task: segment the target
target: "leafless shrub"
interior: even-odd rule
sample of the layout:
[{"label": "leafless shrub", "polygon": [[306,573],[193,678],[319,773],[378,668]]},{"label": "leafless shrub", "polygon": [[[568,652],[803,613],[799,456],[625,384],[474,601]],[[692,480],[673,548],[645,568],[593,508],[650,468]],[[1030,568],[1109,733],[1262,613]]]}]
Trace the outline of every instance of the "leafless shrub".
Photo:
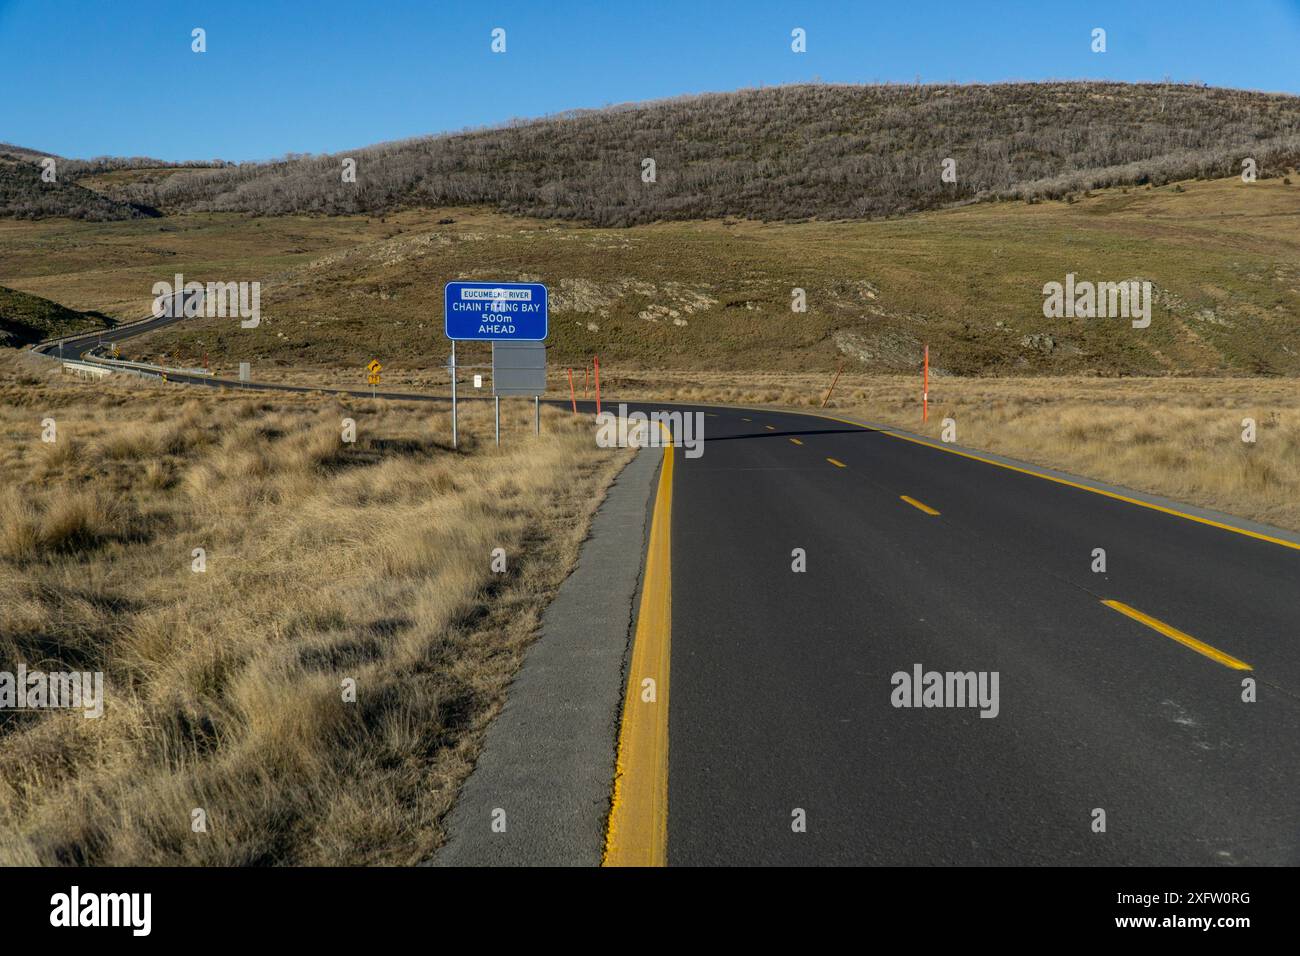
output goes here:
[{"label": "leafless shrub", "polygon": [[[671,219],[742,217],[777,220],[880,217],[982,198],[1057,198],[1095,188],[1234,174],[1244,154],[1255,157],[1263,176],[1279,174],[1300,157],[1300,97],[1187,85],[1076,82],[984,85],[801,85],[692,97],[571,114],[497,128],[379,145],[347,153],[358,162],[358,183],[342,183],[339,156],[289,157],[279,161],[187,173],[155,183],[126,184],[113,194],[126,202],[167,209],[244,211],[261,214],[312,213],[380,213],[413,206],[492,204],[507,212],[617,226]],[[640,161],[649,155],[657,160],[658,181],[649,187],[640,180]],[[958,183],[940,181],[941,162],[949,156],[957,161]]]}]

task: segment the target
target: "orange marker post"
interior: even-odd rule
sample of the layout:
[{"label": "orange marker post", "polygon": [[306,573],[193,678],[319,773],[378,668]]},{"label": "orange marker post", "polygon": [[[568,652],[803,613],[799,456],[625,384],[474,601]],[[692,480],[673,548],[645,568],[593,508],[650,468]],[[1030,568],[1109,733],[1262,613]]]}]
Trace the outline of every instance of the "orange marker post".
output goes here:
[{"label": "orange marker post", "polygon": [[840,363],[830,386],[822,402],[820,407],[825,408],[842,371],[842,363]]},{"label": "orange marker post", "polygon": [[929,358],[928,343],[924,347],[923,374],[923,423],[928,421],[928,380]]},{"label": "orange marker post", "polygon": [[572,368],[567,368],[571,394],[571,402],[573,414],[577,415],[576,402],[576,398],[574,384],[573,372]]},{"label": "orange marker post", "polygon": [[598,356],[594,356],[593,360],[594,378],[596,407],[597,415],[600,415],[601,411],[600,379],[599,374],[599,361]]}]

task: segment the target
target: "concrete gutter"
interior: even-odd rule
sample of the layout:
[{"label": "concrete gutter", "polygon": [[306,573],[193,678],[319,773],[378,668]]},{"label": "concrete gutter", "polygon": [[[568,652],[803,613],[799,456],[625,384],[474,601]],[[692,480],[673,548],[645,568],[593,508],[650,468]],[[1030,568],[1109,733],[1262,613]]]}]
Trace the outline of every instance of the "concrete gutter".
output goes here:
[{"label": "concrete gutter", "polygon": [[[624,679],[661,453],[652,449],[639,451],[614,482],[595,517],[575,568],[544,613],[540,630],[508,692],[505,707],[488,729],[483,750],[446,820],[447,841],[424,866],[596,866],[601,863],[614,772]],[[504,811],[505,832],[494,832],[493,823]]]}]

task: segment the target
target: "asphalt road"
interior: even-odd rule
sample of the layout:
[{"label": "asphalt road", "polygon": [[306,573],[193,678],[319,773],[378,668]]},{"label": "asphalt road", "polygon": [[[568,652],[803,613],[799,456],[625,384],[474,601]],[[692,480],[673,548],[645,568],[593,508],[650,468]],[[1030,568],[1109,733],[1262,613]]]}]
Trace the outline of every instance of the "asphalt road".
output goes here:
[{"label": "asphalt road", "polygon": [[[704,456],[693,460],[676,450],[671,527],[671,696],[668,711],[668,864],[1297,864],[1300,855],[1300,551],[855,426],[806,415],[700,407],[706,416]],[[998,673],[998,715],[984,719],[974,707],[895,707],[892,674],[925,671]],[[1180,641],[1101,602],[1115,600],[1182,634]],[[105,342],[149,330],[153,323],[106,332]],[[1107,572],[1092,571],[1096,548],[1106,550]],[[806,551],[806,572],[792,571],[795,548]],[[1246,678],[1257,680],[1255,702],[1242,701]],[[174,381],[230,385],[202,377],[168,376]],[[391,398],[444,400],[443,396],[382,393]],[[791,827],[800,811],[807,829]]]},{"label": "asphalt road", "polygon": [[162,328],[181,320],[179,317],[161,316],[124,324],[107,329],[65,338],[61,343],[57,340],[44,343],[36,347],[36,351],[53,356],[71,360],[82,358],[86,353],[100,345],[125,340],[129,338]]},{"label": "asphalt road", "polygon": [[[1300,861],[1300,552],[851,425],[791,414],[710,409],[703,456],[691,461],[678,448],[672,510],[672,636],[667,831],[668,864],[1280,864]],[[983,719],[976,708],[895,708],[891,674],[924,670],[999,672],[998,716]],[[1254,667],[1237,671],[1101,603],[1115,599]],[[1258,680],[1257,702],[1242,702],[1245,677]],[[1094,548],[1106,549],[1107,574],[1092,572]],[[794,548],[807,549],[807,571],[792,572]],[[791,828],[796,807],[806,812],[806,833]],[[1096,808],[1105,810],[1106,832],[1093,832]],[[939,513],[930,514],[901,499],[905,495]]]}]

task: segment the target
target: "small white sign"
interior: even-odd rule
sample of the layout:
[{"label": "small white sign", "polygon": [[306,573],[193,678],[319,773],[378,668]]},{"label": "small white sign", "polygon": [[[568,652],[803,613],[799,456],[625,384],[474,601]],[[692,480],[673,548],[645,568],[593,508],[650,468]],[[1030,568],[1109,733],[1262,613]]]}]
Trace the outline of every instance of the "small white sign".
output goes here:
[{"label": "small white sign", "polygon": [[246,382],[250,380],[250,363],[246,362],[241,362],[239,365],[239,381]]},{"label": "small white sign", "polygon": [[482,387],[482,374],[475,374],[473,377],[473,384],[476,389]]}]

